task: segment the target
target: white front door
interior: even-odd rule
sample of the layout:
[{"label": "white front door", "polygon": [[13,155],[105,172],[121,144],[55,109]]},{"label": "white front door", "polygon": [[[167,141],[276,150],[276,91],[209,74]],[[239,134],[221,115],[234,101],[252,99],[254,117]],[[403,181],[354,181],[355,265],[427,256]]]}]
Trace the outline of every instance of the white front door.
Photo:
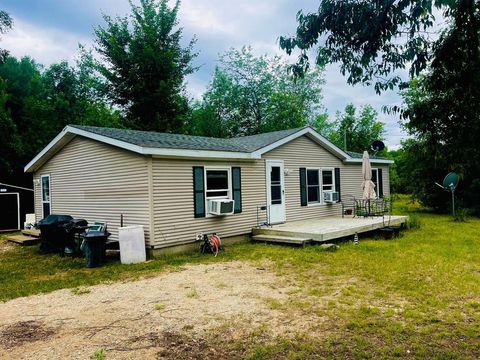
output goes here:
[{"label": "white front door", "polygon": [[269,222],[272,224],[285,222],[286,218],[284,183],[284,166],[283,161],[279,160],[266,160],[267,204],[267,211]]}]

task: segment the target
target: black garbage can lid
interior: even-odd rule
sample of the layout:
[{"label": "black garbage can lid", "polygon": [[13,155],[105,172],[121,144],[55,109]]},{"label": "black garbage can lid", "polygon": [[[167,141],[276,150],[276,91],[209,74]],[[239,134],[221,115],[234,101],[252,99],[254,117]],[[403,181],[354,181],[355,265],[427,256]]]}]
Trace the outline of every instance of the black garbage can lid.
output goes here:
[{"label": "black garbage can lid", "polygon": [[84,236],[85,239],[88,240],[92,240],[100,238],[106,238],[110,236],[111,235],[109,232],[103,231],[97,231],[89,230]]},{"label": "black garbage can lid", "polygon": [[62,215],[52,214],[50,215],[49,215],[45,218],[39,221],[38,224],[40,226],[56,225],[72,221],[73,217],[69,215]]},{"label": "black garbage can lid", "polygon": [[75,218],[70,221],[70,223],[74,226],[80,227],[83,226],[88,226],[88,222],[84,219],[79,219]]}]

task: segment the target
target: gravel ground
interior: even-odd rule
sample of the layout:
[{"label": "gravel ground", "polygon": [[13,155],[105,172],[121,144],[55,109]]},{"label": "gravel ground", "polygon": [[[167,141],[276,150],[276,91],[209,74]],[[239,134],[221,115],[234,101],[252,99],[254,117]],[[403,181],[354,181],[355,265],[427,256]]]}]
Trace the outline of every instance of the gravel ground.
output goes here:
[{"label": "gravel ground", "polygon": [[[250,328],[267,324],[282,333],[282,313],[268,306],[266,299],[283,301],[293,289],[266,267],[254,267],[238,261],[205,265],[187,266],[178,271],[136,281],[95,286],[84,289],[70,290],[66,289],[47,294],[15,299],[0,305],[0,359],[89,359],[96,350],[104,349],[108,359],[138,359],[175,358],[174,347],[179,344],[188,351],[191,347],[191,357],[195,357],[195,342],[205,337],[210,330],[223,326],[235,330],[236,325]],[[190,339],[186,344],[185,335]],[[219,357],[229,357],[220,353]]]}]

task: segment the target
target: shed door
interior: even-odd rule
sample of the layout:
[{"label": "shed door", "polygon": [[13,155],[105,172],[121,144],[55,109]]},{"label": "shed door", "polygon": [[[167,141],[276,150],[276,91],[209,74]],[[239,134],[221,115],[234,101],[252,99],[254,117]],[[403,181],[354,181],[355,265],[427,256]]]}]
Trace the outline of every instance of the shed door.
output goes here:
[{"label": "shed door", "polygon": [[19,193],[0,193],[0,207],[1,211],[0,222],[0,230],[20,230],[20,216],[19,197]]}]

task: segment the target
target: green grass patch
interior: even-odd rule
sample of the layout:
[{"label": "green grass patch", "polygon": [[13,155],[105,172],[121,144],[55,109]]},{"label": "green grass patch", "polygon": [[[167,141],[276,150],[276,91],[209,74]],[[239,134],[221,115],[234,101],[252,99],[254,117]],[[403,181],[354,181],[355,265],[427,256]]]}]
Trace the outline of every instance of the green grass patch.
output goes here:
[{"label": "green grass patch", "polygon": [[88,288],[84,287],[78,287],[71,290],[74,295],[82,295],[90,293],[92,291]]},{"label": "green grass patch", "polygon": [[106,359],[106,351],[103,349],[101,349],[96,351],[91,355],[90,359],[97,360],[102,360]]},{"label": "green grass patch", "polygon": [[197,292],[196,288],[193,288],[191,289],[187,292],[185,296],[188,298],[198,298],[199,296],[198,292]]},{"label": "green grass patch", "polygon": [[155,304],[154,309],[160,311],[165,309],[166,307],[166,305],[162,303],[157,303],[159,304]]}]

